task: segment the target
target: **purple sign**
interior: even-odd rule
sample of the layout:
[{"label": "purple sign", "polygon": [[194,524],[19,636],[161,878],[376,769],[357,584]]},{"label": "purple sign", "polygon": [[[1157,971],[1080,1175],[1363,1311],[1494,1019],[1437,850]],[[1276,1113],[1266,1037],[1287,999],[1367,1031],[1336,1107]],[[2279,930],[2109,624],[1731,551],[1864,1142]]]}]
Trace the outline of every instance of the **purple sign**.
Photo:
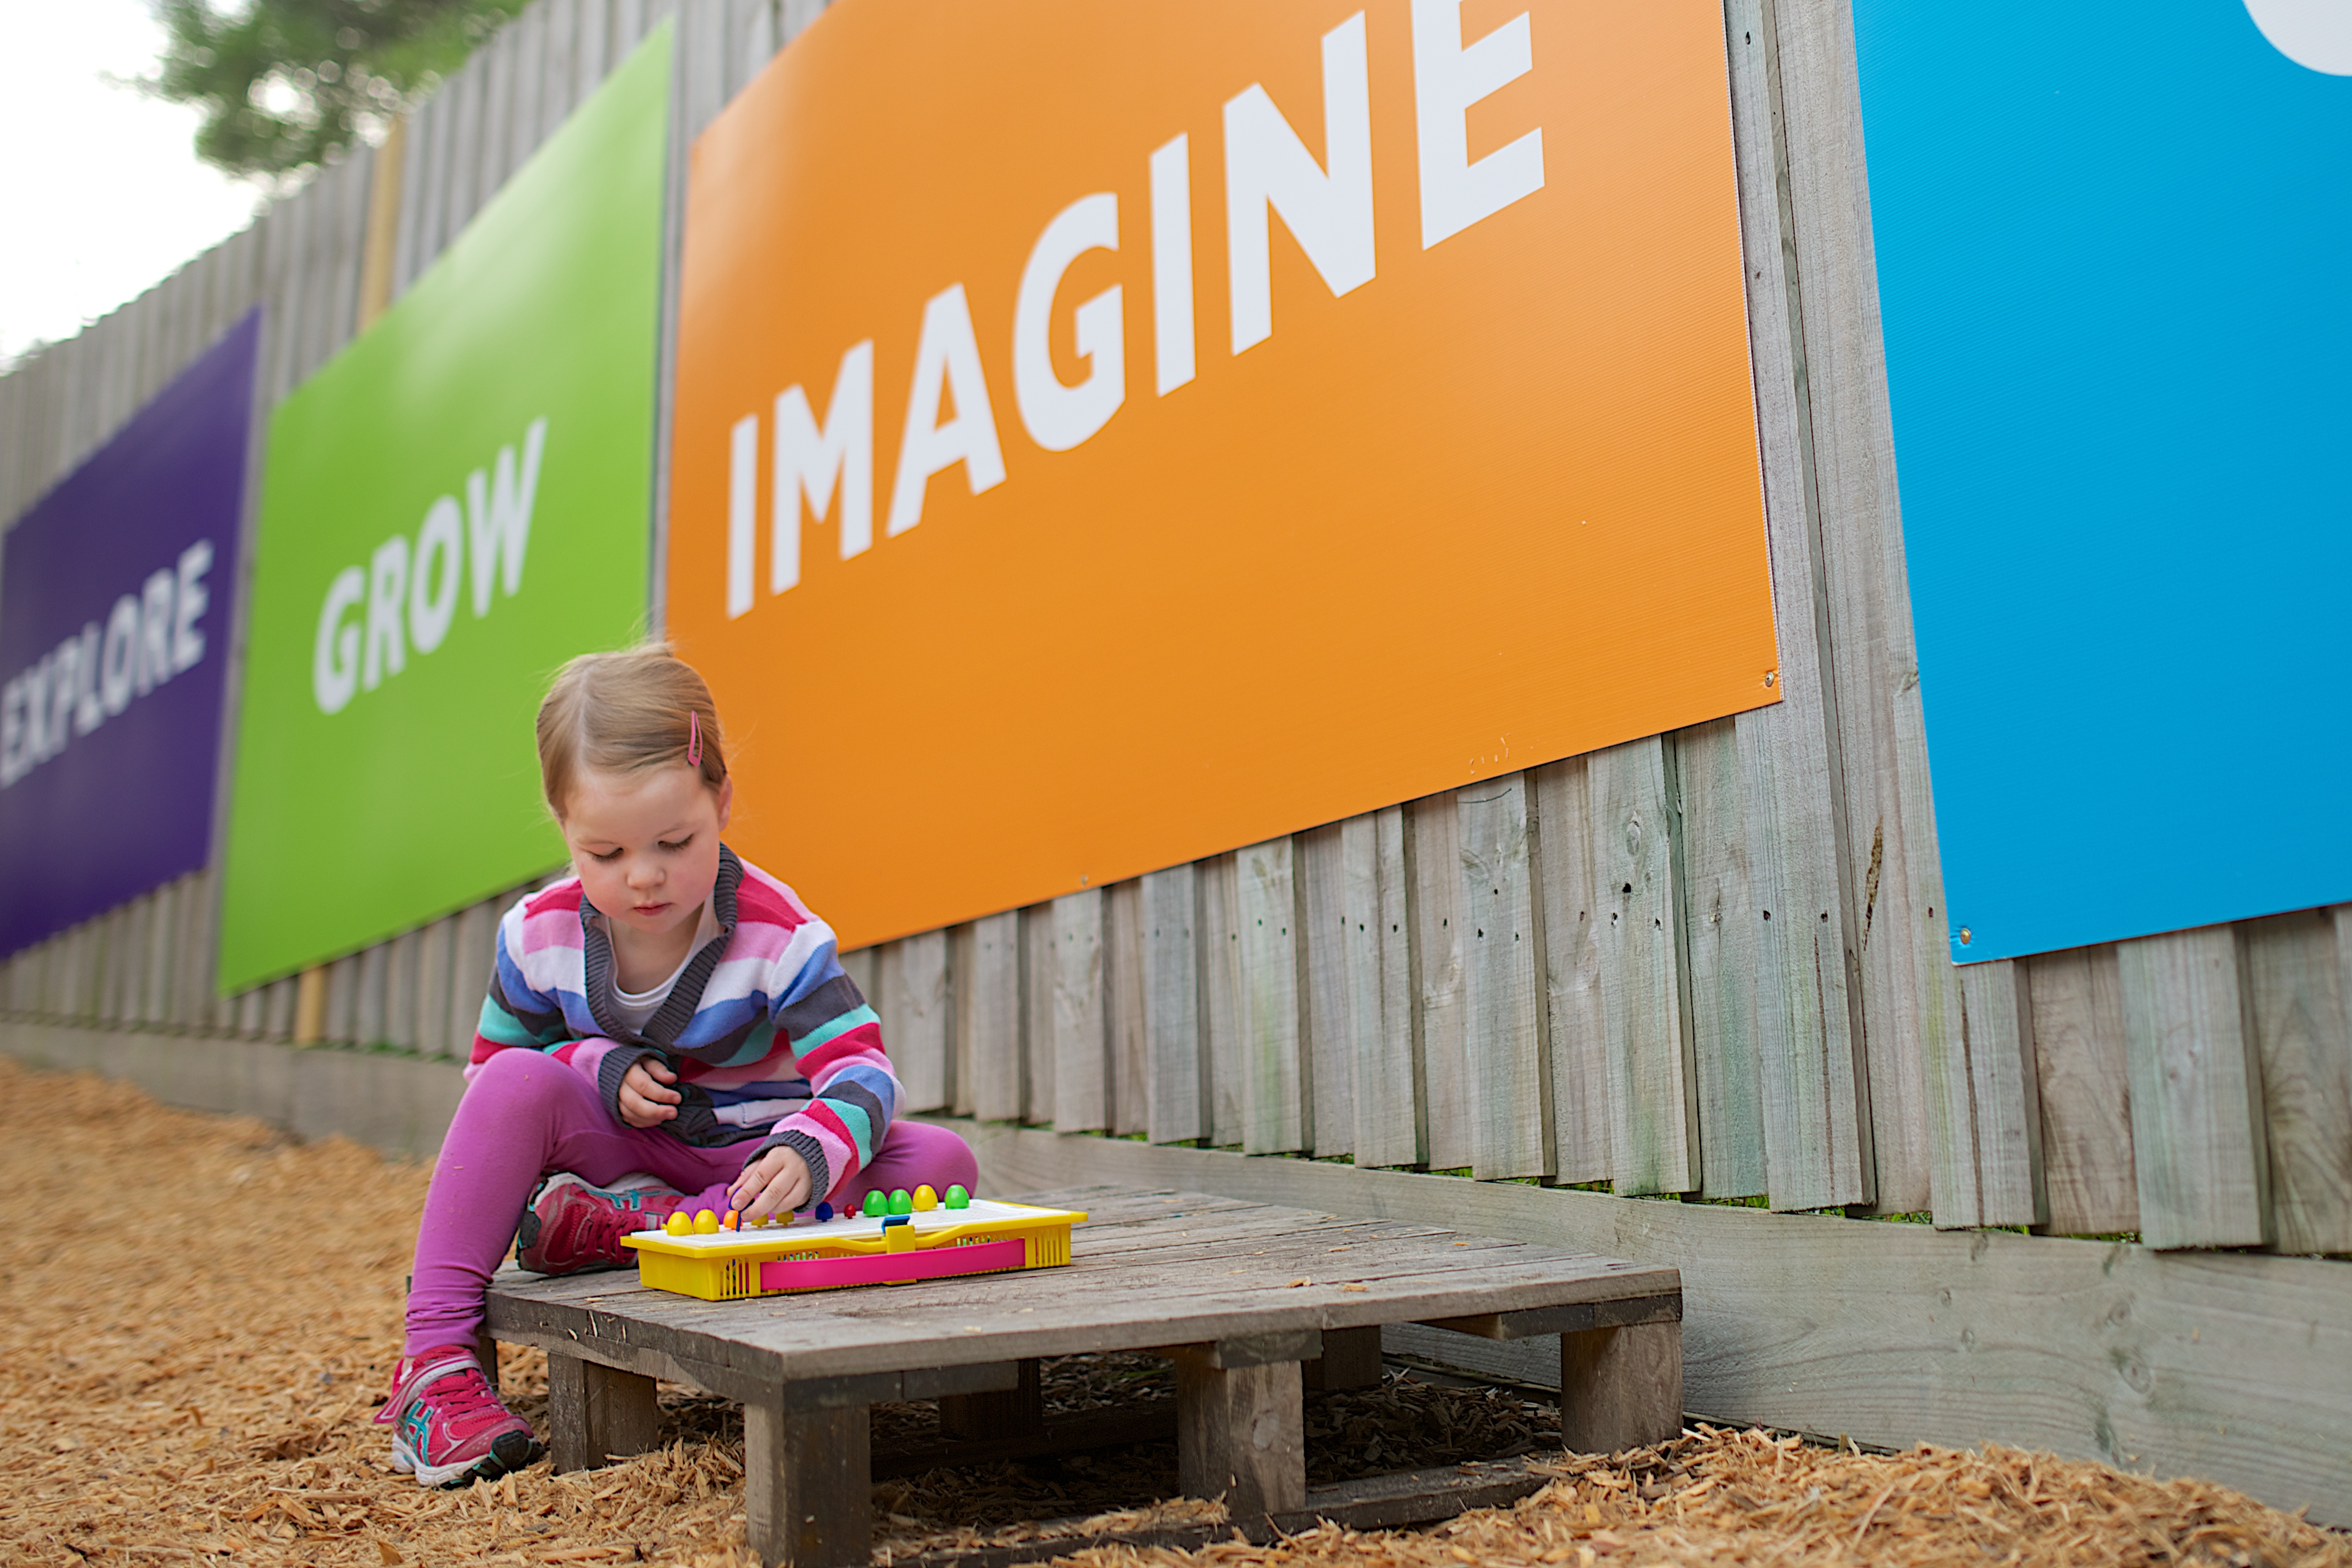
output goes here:
[{"label": "purple sign", "polygon": [[243,320],[107,443],[22,516],[0,542],[0,883],[13,891],[0,910],[0,955],[15,952],[208,863],[259,322],[257,311]]}]

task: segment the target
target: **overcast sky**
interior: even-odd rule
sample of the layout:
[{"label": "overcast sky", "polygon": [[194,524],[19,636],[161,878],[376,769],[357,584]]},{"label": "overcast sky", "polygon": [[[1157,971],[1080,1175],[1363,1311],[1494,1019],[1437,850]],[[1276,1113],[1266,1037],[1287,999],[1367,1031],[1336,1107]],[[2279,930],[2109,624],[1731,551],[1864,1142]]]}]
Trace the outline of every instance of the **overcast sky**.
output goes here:
[{"label": "overcast sky", "polygon": [[198,163],[192,150],[196,111],[154,100],[105,78],[132,79],[152,72],[163,35],[145,0],[0,0],[0,362],[11,361],[35,341],[59,341],[157,283],[188,259],[250,222],[260,192]]}]

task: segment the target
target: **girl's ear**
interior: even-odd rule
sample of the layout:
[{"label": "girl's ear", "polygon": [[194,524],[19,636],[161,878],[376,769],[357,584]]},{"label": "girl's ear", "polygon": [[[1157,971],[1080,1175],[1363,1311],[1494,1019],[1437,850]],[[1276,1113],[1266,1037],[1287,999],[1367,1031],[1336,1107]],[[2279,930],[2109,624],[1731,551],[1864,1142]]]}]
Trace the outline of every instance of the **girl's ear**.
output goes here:
[{"label": "girl's ear", "polygon": [[719,831],[724,832],[730,823],[733,788],[732,775],[723,779],[717,794],[717,808],[718,825]]}]

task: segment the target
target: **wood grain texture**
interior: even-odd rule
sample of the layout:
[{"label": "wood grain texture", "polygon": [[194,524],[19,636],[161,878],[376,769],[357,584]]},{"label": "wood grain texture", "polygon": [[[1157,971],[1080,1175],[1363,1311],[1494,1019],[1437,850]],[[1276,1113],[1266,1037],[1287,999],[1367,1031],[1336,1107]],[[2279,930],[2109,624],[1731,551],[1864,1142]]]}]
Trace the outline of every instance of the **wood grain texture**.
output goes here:
[{"label": "wood grain texture", "polygon": [[1297,884],[1293,842],[1287,837],[1242,849],[1234,857],[1237,1029],[1241,1060],[1240,1089],[1243,1148],[1249,1153],[1288,1152],[1307,1147],[1304,1116],[1308,1093],[1302,1032]]},{"label": "wood grain texture", "polygon": [[1244,1026],[1235,856],[1228,854],[1196,862],[1199,918],[1196,925],[1202,962],[1201,1019],[1208,1067],[1209,1127],[1206,1134],[1217,1147],[1240,1147],[1244,1141]]},{"label": "wood grain texture", "polygon": [[1692,1191],[1697,1186],[1697,1087],[1677,935],[1682,902],[1675,879],[1670,784],[1664,742],[1654,737],[1595,752],[1587,760],[1592,864],[1600,892],[1593,928],[1599,964],[1609,1081],[1614,1191],[1622,1194]]},{"label": "wood grain texture", "polygon": [[2258,1246],[2268,1241],[2269,1158],[2263,1137],[2259,1058],[2234,931],[2225,926],[2123,942],[2116,947],[2126,1030],[2140,1226],[2144,1241],[2156,1247]]},{"label": "wood grain texture", "polygon": [[947,931],[949,1066],[950,1092],[947,1109],[959,1117],[974,1115],[975,1091],[969,1004],[963,993],[970,986],[976,963],[977,943],[975,927],[970,921]]},{"label": "wood grain texture", "polygon": [[[1017,1192],[1092,1182],[1170,1185],[1256,1201],[1368,1215],[1618,1255],[1679,1269],[1685,1295],[1685,1410],[1712,1420],[1837,1433],[1897,1448],[1923,1441],[1964,1447],[1990,1439],[2169,1475],[2216,1480],[2333,1524],[2352,1525],[2352,1279],[2343,1263],[2253,1254],[2160,1252],[2145,1247],[1755,1211],[1737,1207],[1622,1200],[1608,1195],[1009,1131],[992,1138],[977,1131],[976,1151],[991,1190]],[[1543,1342],[1527,1342],[1513,1374],[1541,1383],[1559,1372]]]},{"label": "wood grain texture", "polygon": [[1142,941],[1140,961],[1148,1079],[1148,1135],[1154,1142],[1188,1142],[1208,1135],[1208,1094],[1202,1016],[1200,945],[1196,934],[1198,889],[1196,868],[1190,863],[1144,876],[1140,883]]},{"label": "wood grain texture", "polygon": [[1181,1488],[1188,1496],[1223,1500],[1231,1515],[1244,1517],[1299,1509],[1306,1503],[1305,1437],[1299,1362],[1224,1368],[1188,1348],[1174,1356],[1179,1404],[1179,1470]]},{"label": "wood grain texture", "polygon": [[1683,1426],[1684,1375],[1680,1321],[1562,1332],[1559,1338],[1562,1444],[1571,1451],[1606,1454],[1672,1440]]},{"label": "wood grain texture", "polygon": [[2095,1236],[2136,1231],[2139,1223],[2129,1108],[2129,1079],[2120,978],[2115,947],[2110,944],[2045,954],[2025,960],[2036,1048],[2048,1227],[2053,1234]]},{"label": "wood grain texture", "polygon": [[2271,1211],[2277,1250],[2296,1253],[2352,1253],[2352,1026],[2347,1026],[2340,929],[2347,911],[2307,910],[2240,924],[2258,1054],[2269,1158]]},{"label": "wood grain texture", "polygon": [[956,994],[961,1035],[968,1041],[971,1072],[971,1114],[988,1121],[1013,1121],[1022,1115],[1020,912],[1007,911],[972,922],[970,963],[958,968]]},{"label": "wood grain texture", "polygon": [[1149,1132],[1150,1072],[1146,1043],[1145,998],[1142,973],[1144,943],[1142,890],[1139,880],[1132,879],[1104,889],[1104,977],[1110,1082],[1110,1131],[1118,1136]]},{"label": "wood grain texture", "polygon": [[1353,931],[1346,913],[1345,825],[1336,823],[1296,836],[1293,869],[1299,885],[1302,1027],[1311,1099],[1307,1116],[1307,1148],[1319,1158],[1353,1153],[1355,1142],[1353,1012],[1348,990],[1347,952]]},{"label": "wood grain texture", "polygon": [[1354,1124],[1352,1156],[1357,1163],[1370,1166],[1422,1164],[1426,1161],[1414,1037],[1402,807],[1391,807],[1341,823],[1340,909],[1347,1036]]},{"label": "wood grain texture", "polygon": [[1055,900],[1053,904],[1052,1053],[1055,1064],[1054,1125],[1064,1131],[1104,1130],[1110,1126],[1110,1068],[1105,944],[1105,900],[1101,889],[1088,889]]},{"label": "wood grain texture", "polygon": [[421,929],[416,934],[414,999],[415,1049],[428,1058],[446,1058],[454,1053],[449,1031],[452,947],[456,919],[449,916]]},{"label": "wood grain texture", "polygon": [[1404,808],[1408,952],[1414,1011],[1413,1034],[1423,1145],[1432,1170],[1467,1170],[1474,1157],[1470,1106],[1465,982],[1459,932],[1461,911],[1459,807],[1453,791],[1408,803]]},{"label": "wood grain texture", "polygon": [[2008,1226],[2046,1225],[2049,1208],[2043,1180],[2038,1067],[2027,971],[2011,961],[1999,961],[1960,969],[1965,1046],[1969,1068],[1980,1224]]},{"label": "wood grain texture", "polygon": [[1841,880],[1846,858],[1833,694],[1830,687],[1805,338],[1781,100],[1780,37],[1773,0],[1730,0],[1727,12],[1748,309],[1780,659],[1769,688],[1781,701],[1736,716],[1735,731],[1745,786],[1748,864],[1757,914],[1758,1037],[1772,1205],[1796,1210],[1860,1201],[1868,1188],[1855,1126],[1863,1083],[1838,1066],[1852,1059],[1863,1038]]},{"label": "wood grain texture", "polygon": [[1545,1056],[1547,1020],[1538,984],[1542,934],[1534,886],[1532,811],[1528,776],[1513,773],[1457,791],[1459,947],[1463,954],[1467,1101],[1471,1120],[1473,1175],[1482,1179],[1549,1175],[1552,1136],[1551,1078]]},{"label": "wood grain texture", "polygon": [[948,1050],[950,1033],[946,932],[936,930],[883,945],[878,963],[877,985],[888,1006],[884,1016],[885,1046],[907,1094],[906,1109],[919,1112],[944,1109],[950,1095]]},{"label": "wood grain texture", "polygon": [[1748,874],[1742,780],[1735,721],[1721,720],[1669,736],[1675,758],[1686,980],[1691,1004],[1692,1052],[1697,1073],[1701,1194],[1710,1198],[1755,1196],[1769,1193],[1759,1057],[1756,1026],[1756,918]]},{"label": "wood grain texture", "polygon": [[1535,876],[1544,930],[1543,997],[1547,1012],[1554,1121],[1552,1160],[1556,1179],[1569,1184],[1607,1181],[1613,1173],[1608,1039],[1594,921],[1603,909],[1592,861],[1587,759],[1578,756],[1548,765],[1532,773],[1538,825]]},{"label": "wood grain texture", "polygon": [[792,1404],[782,1392],[745,1403],[746,1535],[751,1550],[768,1568],[860,1568],[871,1555],[871,1422],[864,1406],[812,1407]]},{"label": "wood grain texture", "polygon": [[1056,951],[1055,906],[1046,903],[1019,910],[1022,1121],[1033,1123],[1052,1122],[1055,1114],[1057,1058],[1055,1041]]},{"label": "wood grain texture", "polygon": [[414,1050],[417,1046],[417,933],[412,930],[380,945],[384,954],[384,1004],[382,1042],[402,1049]]},{"label": "wood grain texture", "polygon": [[551,1468],[559,1473],[602,1468],[612,1460],[646,1452],[658,1446],[661,1422],[656,1379],[552,1352],[548,1358],[548,1408]]}]

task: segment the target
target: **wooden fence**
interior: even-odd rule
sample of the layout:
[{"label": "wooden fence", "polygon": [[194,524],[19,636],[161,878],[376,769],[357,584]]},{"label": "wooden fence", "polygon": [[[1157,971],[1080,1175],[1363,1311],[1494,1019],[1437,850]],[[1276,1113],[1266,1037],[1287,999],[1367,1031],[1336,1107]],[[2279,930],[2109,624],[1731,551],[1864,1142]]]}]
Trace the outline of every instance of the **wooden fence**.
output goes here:
[{"label": "wooden fence", "polygon": [[[914,1108],[1145,1139],[1799,1210],[1828,1209],[2083,1236],[2136,1232],[2152,1246],[2352,1254],[2352,908],[2305,912],[1960,970],[1949,963],[1885,397],[1848,8],[1840,0],[1727,0],[1725,7],[1783,698],[1775,707],[1590,754],[848,956],[878,1010]],[[357,150],[146,295],[0,379],[0,515],[16,516],[247,310],[265,310],[262,407],[287,394],[406,286],[650,26],[677,19],[668,253],[674,275],[686,142],[821,7],[812,0],[539,0],[446,83],[382,151]],[[209,870],[157,890],[0,964],[0,1006],[17,1017],[276,1039],[316,1037],[461,1058],[480,1002],[498,898],[298,978],[225,999],[210,993],[216,891]],[[667,346],[654,510],[656,614],[667,445]]]}]

